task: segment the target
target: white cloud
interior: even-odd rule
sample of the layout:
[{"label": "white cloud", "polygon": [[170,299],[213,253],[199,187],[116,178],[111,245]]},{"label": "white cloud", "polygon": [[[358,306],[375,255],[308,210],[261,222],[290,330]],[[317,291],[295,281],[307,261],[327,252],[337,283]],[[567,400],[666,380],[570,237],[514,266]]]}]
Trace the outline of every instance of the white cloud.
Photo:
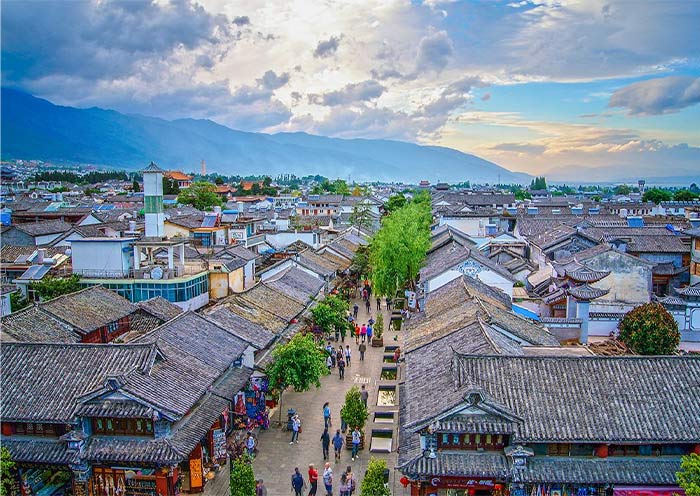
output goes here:
[{"label": "white cloud", "polygon": [[627,109],[630,114],[651,115],[675,112],[686,107],[700,103],[700,78],[677,76],[653,79],[632,84],[624,87],[614,92],[609,101],[608,107],[622,107]]}]

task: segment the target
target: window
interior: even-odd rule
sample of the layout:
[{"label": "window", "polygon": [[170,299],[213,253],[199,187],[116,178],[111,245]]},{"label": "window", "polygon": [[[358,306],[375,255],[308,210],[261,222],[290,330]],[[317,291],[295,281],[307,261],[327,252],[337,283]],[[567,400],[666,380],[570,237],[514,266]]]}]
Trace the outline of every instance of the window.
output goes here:
[{"label": "window", "polygon": [[609,456],[635,456],[639,455],[639,445],[611,445],[609,448]]},{"label": "window", "polygon": [[128,418],[94,418],[92,422],[93,426],[93,430],[95,434],[112,435],[134,435],[151,436],[153,433],[153,424],[150,419]]},{"label": "window", "polygon": [[594,456],[594,445],[590,444],[572,444],[570,447],[570,456]]},{"label": "window", "polygon": [[547,448],[547,456],[569,456],[570,449],[570,445],[565,443],[557,443],[555,444],[549,444]]},{"label": "window", "polygon": [[14,426],[14,434],[21,435],[43,437],[58,437],[66,432],[66,431],[63,425],[44,423],[16,423]]}]

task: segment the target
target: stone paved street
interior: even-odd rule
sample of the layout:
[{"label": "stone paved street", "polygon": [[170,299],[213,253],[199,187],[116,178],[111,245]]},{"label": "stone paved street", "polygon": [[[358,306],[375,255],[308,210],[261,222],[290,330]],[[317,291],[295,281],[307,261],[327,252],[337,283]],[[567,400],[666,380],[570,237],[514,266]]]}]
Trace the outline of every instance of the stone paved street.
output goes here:
[{"label": "stone paved street", "polygon": [[[358,480],[358,491],[354,494],[359,494],[359,485],[366,470],[370,455],[369,451],[370,443],[369,434],[373,426],[374,411],[398,411],[398,407],[377,407],[378,382],[383,362],[384,348],[373,348],[368,345],[364,363],[360,361],[358,347],[353,339],[347,336],[344,344],[350,344],[353,353],[350,367],[346,369],[345,380],[339,380],[337,369],[333,369],[331,375],[321,378],[321,388],[314,388],[301,394],[290,390],[284,393],[281,406],[283,423],[286,423],[287,408],[295,408],[302,419],[302,430],[298,444],[289,445],[291,434],[277,426],[278,410],[271,412],[272,428],[259,433],[258,455],[254,462],[255,478],[264,480],[269,496],[286,495],[291,492],[290,479],[295,467],[299,467],[307,480],[308,463],[314,463],[321,474],[324,464],[320,439],[323,429],[322,405],[328,400],[331,404],[333,428],[340,428],[340,412],[346,391],[356,383],[359,388],[364,382],[370,393],[368,404],[370,414],[365,429],[367,434],[365,449],[360,452],[360,457],[353,462],[350,457],[350,450],[343,450],[341,462],[332,466],[338,482],[341,471],[350,465]],[[394,469],[396,464],[397,430],[398,413],[394,425],[394,442],[391,453],[373,453],[376,457],[385,459],[390,470],[390,483],[394,494],[403,494],[404,490],[398,481],[400,475]],[[206,485],[204,494],[208,496],[228,496],[228,467],[222,469],[215,479]],[[390,329],[390,314],[382,304],[385,325],[384,346],[401,345],[401,336]],[[376,303],[373,299],[372,313],[368,315],[362,300],[356,299],[360,310],[358,317],[360,324],[365,323],[371,316],[376,318]],[[321,481],[317,495],[321,496],[326,494]],[[375,426],[387,430],[387,424]],[[338,494],[337,484],[333,494]],[[329,455],[333,457],[333,446]]]}]

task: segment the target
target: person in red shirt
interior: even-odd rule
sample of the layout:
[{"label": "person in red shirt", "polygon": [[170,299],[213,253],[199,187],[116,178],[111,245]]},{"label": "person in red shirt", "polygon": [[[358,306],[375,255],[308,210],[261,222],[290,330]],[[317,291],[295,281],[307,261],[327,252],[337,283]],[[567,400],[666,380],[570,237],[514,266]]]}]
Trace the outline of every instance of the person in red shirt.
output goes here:
[{"label": "person in red shirt", "polygon": [[308,474],[310,486],[309,496],[314,496],[316,495],[318,479],[319,478],[318,471],[315,469],[313,464],[310,464],[309,467]]}]

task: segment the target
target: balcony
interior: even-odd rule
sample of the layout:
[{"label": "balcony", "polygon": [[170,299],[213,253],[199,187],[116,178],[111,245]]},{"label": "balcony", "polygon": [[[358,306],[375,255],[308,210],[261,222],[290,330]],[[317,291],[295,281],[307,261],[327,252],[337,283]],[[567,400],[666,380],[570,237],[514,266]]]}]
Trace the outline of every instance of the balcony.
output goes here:
[{"label": "balcony", "polygon": [[[73,270],[73,274],[79,275],[83,278],[92,279],[147,279],[166,280],[198,274],[207,270],[205,264],[187,264],[183,265],[175,265],[173,269],[168,269],[167,266],[159,265],[154,265],[143,267],[137,270],[131,269],[120,271],[112,271],[97,269],[91,269]],[[160,271],[153,272],[155,268],[160,268]]]}]

